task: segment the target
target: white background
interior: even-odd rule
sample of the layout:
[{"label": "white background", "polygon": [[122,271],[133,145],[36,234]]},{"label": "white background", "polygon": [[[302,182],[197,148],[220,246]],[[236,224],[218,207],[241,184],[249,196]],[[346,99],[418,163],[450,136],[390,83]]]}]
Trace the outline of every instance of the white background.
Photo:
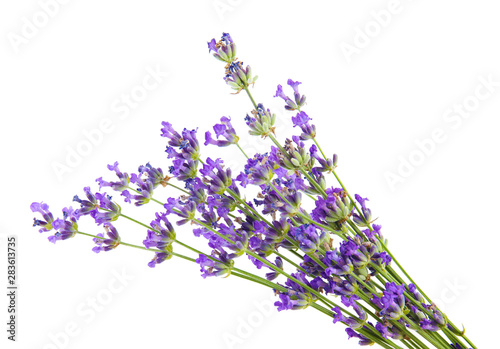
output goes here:
[{"label": "white background", "polygon": [[[354,340],[348,342],[342,326],[311,310],[279,313],[259,311],[256,303],[266,305],[275,300],[269,291],[235,278],[202,280],[195,265],[173,259],[151,270],[147,266],[151,254],[122,247],[109,253],[93,254],[91,240],[81,237],[51,245],[32,225],[31,201],[45,201],[56,213],[87,185],[95,186],[94,178],[110,175],[105,165],[119,160],[122,170],[132,172],[147,161],[166,170],[165,141],[159,135],[161,120],[171,121],[177,129],[199,127],[200,136],[223,115],[229,115],[243,139],[247,139],[243,118],[252,106],[243,94],[234,96],[222,80],[223,65],[208,55],[206,41],[229,31],[239,47],[238,56],[260,76],[253,90],[256,98],[278,113],[282,141],[289,126],[281,102],[273,98],[277,83],[285,84],[287,78],[302,81],[301,90],[309,98],[306,110],[318,128],[320,141],[326,152],[339,154],[339,173],[350,191],[371,198],[369,203],[394,251],[427,292],[441,303],[455,323],[465,323],[469,335],[480,348],[492,348],[498,304],[494,303],[497,282],[499,169],[498,165],[500,86],[496,86],[462,122],[443,115],[456,104],[473,103],[482,78],[500,82],[500,61],[498,7],[493,1],[401,1],[382,27],[373,14],[393,9],[388,1],[211,1],[69,1],[58,6],[45,24],[41,2],[24,0],[0,4],[1,42],[1,158],[2,172],[0,284],[6,285],[6,235],[18,235],[19,315],[17,348],[161,347],[247,348],[281,346],[293,348],[322,345],[340,348],[358,347]],[[98,129],[101,120],[110,119],[112,129],[68,172],[59,179],[53,168],[54,163],[66,164],[66,156],[86,140],[83,132]],[[125,117],[116,111],[122,94],[131,94],[148,74],[148,68],[170,73]],[[123,222],[116,222],[124,241],[140,243],[145,232]],[[422,157],[417,143],[430,138],[436,128],[442,130],[444,140]],[[242,159],[234,149],[204,149],[206,155],[226,157],[233,163]],[[132,278],[117,291],[114,273],[125,273]],[[107,301],[97,313],[87,304],[92,296]],[[177,237],[203,245],[203,241],[193,239],[189,229],[180,229]],[[148,223],[155,206],[134,210]],[[6,296],[0,300],[0,323],[7,322]],[[251,317],[262,321],[241,336],[241,330]],[[358,44],[355,54],[345,54],[341,48]],[[403,171],[401,162],[411,160],[417,167]],[[387,175],[400,176],[401,182],[390,186]],[[26,20],[39,26],[26,36]],[[227,345],[227,338],[242,338],[235,346]],[[67,339],[61,334],[68,325],[72,336]],[[1,347],[8,341],[2,324]],[[115,293],[108,300],[110,282]],[[124,206],[124,212],[133,214],[132,207]],[[169,193],[157,194],[164,199]]]}]

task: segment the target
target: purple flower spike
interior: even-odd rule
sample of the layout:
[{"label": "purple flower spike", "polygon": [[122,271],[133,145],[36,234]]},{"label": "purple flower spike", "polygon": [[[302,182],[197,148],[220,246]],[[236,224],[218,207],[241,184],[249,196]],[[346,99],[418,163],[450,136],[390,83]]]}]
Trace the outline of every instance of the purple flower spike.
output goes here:
[{"label": "purple flower spike", "polygon": [[163,126],[161,130],[162,132],[161,137],[165,137],[169,139],[168,145],[176,147],[180,146],[181,141],[181,137],[179,133],[174,129],[170,123],[166,122],[162,122],[162,126]]},{"label": "purple flower spike", "polygon": [[189,202],[185,204],[180,206],[180,208],[179,212],[175,212],[179,217],[184,218],[176,222],[177,225],[183,225],[187,223],[192,222],[195,217],[196,210],[196,206],[195,202],[191,201],[189,201]]},{"label": "purple flower spike", "polygon": [[285,294],[281,293],[279,294],[280,300],[274,303],[278,311],[289,310],[298,310],[307,308],[311,301],[311,297],[310,295],[292,290],[290,290]]},{"label": "purple flower spike", "polygon": [[319,233],[314,225],[305,224],[299,227],[294,228],[290,231],[290,235],[299,243],[299,248],[306,253],[314,253],[319,247],[323,242],[326,236],[325,232],[320,231]]},{"label": "purple flower spike", "polygon": [[252,158],[248,159],[243,172],[238,175],[236,179],[244,187],[249,183],[255,185],[268,185],[271,181],[274,176],[274,170],[276,163],[271,159],[267,153],[265,154],[257,154]]},{"label": "purple flower spike", "polygon": [[295,117],[292,117],[292,120],[294,127],[297,126],[301,127],[303,125],[307,123],[308,123],[309,120],[313,120],[304,112],[302,111],[298,113],[297,113]]},{"label": "purple flower spike", "polygon": [[239,93],[242,90],[250,85],[254,84],[258,76],[253,76],[252,73],[251,67],[247,65],[245,68],[242,61],[231,61],[226,70],[224,80],[228,85]]},{"label": "purple flower spike", "polygon": [[213,51],[213,52],[217,52],[216,42],[215,39],[213,39],[207,43],[208,45],[209,53]]},{"label": "purple flower spike", "polygon": [[137,206],[141,206],[147,204],[151,200],[153,193],[153,185],[154,185],[152,181],[148,180],[145,181],[140,178],[134,175],[133,179],[134,183],[138,186],[136,190],[138,191],[138,194],[134,195],[131,196],[133,200],[135,200],[134,204]]},{"label": "purple flower spike", "polygon": [[371,216],[371,211],[370,209],[366,207],[366,201],[370,201],[366,198],[362,198],[360,195],[356,194],[355,197],[356,201],[358,201],[361,206],[362,216],[362,217],[356,213],[353,213],[353,221],[359,226],[365,227],[369,226],[372,217]]},{"label": "purple flower spike", "polygon": [[78,230],[77,220],[78,218],[75,211],[70,207],[63,209],[63,219],[56,219],[53,223],[54,229],[58,231],[53,235],[48,237],[48,240],[53,243],[56,243],[57,241],[64,240],[71,238],[75,236]]},{"label": "purple flower spike", "polygon": [[153,247],[161,250],[166,251],[168,246],[170,246],[174,241],[176,237],[175,231],[171,223],[168,221],[166,212],[161,214],[156,213],[156,218],[151,223],[152,230],[148,230],[146,240],[143,241],[144,246],[149,249]]},{"label": "purple flower spike", "polygon": [[229,33],[223,33],[221,38],[218,42],[214,39],[211,39],[208,43],[209,54],[213,52],[213,56],[219,60],[224,62],[229,63],[233,62],[236,58],[236,46],[232,38]]},{"label": "purple flower spike", "polygon": [[73,201],[80,203],[80,209],[75,210],[75,215],[79,217],[86,215],[93,215],[97,213],[97,209],[99,208],[98,201],[95,195],[91,192],[90,187],[86,187],[83,189],[88,200],[81,200],[76,194],[73,198]]},{"label": "purple flower spike", "polygon": [[434,321],[432,320],[424,319],[420,321],[420,326],[422,329],[430,331],[435,332],[439,331],[440,329],[439,325]]},{"label": "purple flower spike", "polygon": [[277,90],[275,95],[273,96],[275,97],[279,97],[283,99],[285,101],[289,100],[290,98],[284,94],[283,90],[282,85],[279,84],[277,87]]},{"label": "purple flower spike", "polygon": [[287,84],[292,87],[293,90],[295,94],[299,94],[298,87],[302,83],[298,81],[293,81],[292,79],[288,79]]},{"label": "purple flower spike", "polygon": [[121,195],[119,195],[124,197],[124,201],[127,203],[131,203],[132,196],[128,190],[123,190],[125,191],[122,191]]},{"label": "purple flower spike", "polygon": [[140,166],[138,170],[140,174],[143,174],[147,177],[144,179],[152,183],[153,188],[155,188],[159,185],[166,187],[167,183],[170,178],[169,176],[165,177],[162,169],[160,168],[155,168],[148,163],[144,166]]},{"label": "purple flower spike", "polygon": [[312,215],[315,220],[319,222],[329,224],[326,222],[336,222],[344,220],[349,216],[353,206],[352,202],[348,198],[346,193],[341,189],[327,189],[326,191],[327,195],[327,199],[319,198],[315,203],[316,207],[312,210]]},{"label": "purple flower spike", "polygon": [[[279,272],[273,271],[265,274],[266,278],[266,279],[271,281],[275,279],[281,274],[277,273]],[[275,264],[279,269],[283,270],[283,262],[281,258],[282,257],[276,257],[274,265]]]},{"label": "purple flower spike", "polygon": [[298,108],[295,102],[285,94],[281,85],[278,85],[277,88],[276,92],[274,96],[275,97],[279,97],[281,98],[286,102],[285,109],[290,110],[294,110],[298,109]]},{"label": "purple flower spike", "polygon": [[319,164],[321,166],[314,167],[313,169],[313,173],[320,173],[327,172],[329,173],[335,170],[338,160],[338,156],[334,153],[331,159],[326,158],[326,160],[320,155],[317,148],[315,144],[313,144],[310,149],[311,158],[312,157],[314,157]]},{"label": "purple flower spike", "polygon": [[346,332],[348,334],[348,338],[350,339],[354,337],[360,339],[359,341],[359,345],[364,346],[370,345],[374,344],[374,342],[362,335],[356,332],[352,329],[347,327]]},{"label": "purple flower spike", "polygon": [[377,331],[381,334],[383,338],[387,339],[389,335],[389,331],[387,326],[382,325],[381,323],[377,322],[376,326],[375,327]]},{"label": "purple flower spike", "polygon": [[346,322],[347,319],[343,316],[341,309],[338,306],[334,308],[331,308],[335,315],[333,319],[333,322],[334,324],[340,321],[341,322]]},{"label": "purple flower spike", "polygon": [[386,283],[386,288],[383,292],[383,296],[379,297],[373,294],[372,302],[376,305],[381,308],[379,313],[387,319],[390,320],[398,320],[404,315],[405,305],[405,298],[403,294],[406,288],[402,285],[398,285],[394,283]]},{"label": "purple flower spike", "polygon": [[214,252],[211,257],[212,259],[209,258],[205,255],[200,254],[198,259],[196,259],[196,263],[200,264],[200,269],[203,278],[215,276],[229,276],[232,268],[234,264],[234,261],[229,259],[226,251],[218,252],[216,256]]},{"label": "purple flower spike", "polygon": [[218,159],[214,161],[212,159],[208,158],[206,163],[200,171],[206,178],[205,182],[208,186],[208,193],[211,195],[217,194],[221,195],[230,187],[232,183],[231,172],[231,168],[223,169],[222,164],[222,160]]},{"label": "purple flower spike", "polygon": [[170,139],[169,144],[166,148],[165,152],[167,152],[168,158],[172,158],[179,160],[177,165],[181,166],[185,161],[191,161],[198,162],[200,155],[200,150],[198,141],[196,136],[197,130],[189,130],[185,128],[182,132],[182,135],[180,135],[173,129],[169,123],[165,122],[161,123],[166,126],[162,130],[166,136],[166,137]]},{"label": "purple flower spike", "polygon": [[295,110],[299,110],[305,103],[306,97],[299,94],[298,90],[298,86],[302,82],[294,81],[289,78],[287,84],[293,88],[294,94],[294,100],[293,100],[285,94],[281,85],[278,84],[276,94],[273,96],[282,98],[285,102],[285,109],[292,111]]},{"label": "purple flower spike", "polygon": [[96,197],[99,202],[98,207],[105,210],[98,210],[92,211],[92,216],[98,225],[109,222],[116,221],[119,217],[121,213],[121,207],[112,201],[112,197],[103,193],[96,193],[95,197]]},{"label": "purple flower spike", "polygon": [[172,254],[169,252],[172,252],[172,246],[170,246],[166,249],[169,251],[163,252],[157,252],[156,251],[155,256],[148,264],[148,265],[150,268],[154,268],[156,265],[161,263],[164,262],[164,261],[172,258]]},{"label": "purple flower spike", "polygon": [[231,44],[233,43],[233,39],[231,37],[229,33],[223,33],[221,38],[221,42],[222,40],[226,45]]},{"label": "purple flower spike", "polygon": [[230,118],[224,116],[220,119],[222,124],[216,124],[213,128],[217,138],[222,137],[226,140],[214,140],[212,137],[210,132],[208,130],[205,134],[205,146],[209,144],[215,145],[221,147],[225,147],[234,144],[238,142],[239,138],[236,134],[236,132],[232,125],[231,126]]},{"label": "purple flower spike", "polygon": [[97,234],[98,238],[93,239],[97,246],[92,249],[93,252],[98,253],[102,251],[109,251],[115,249],[119,245],[121,240],[119,235],[115,227],[109,223],[105,223],[104,226],[108,238],[105,238],[103,233]]},{"label": "purple flower spike", "polygon": [[108,182],[103,180],[102,177],[96,179],[96,182],[98,182],[100,187],[100,191],[103,187],[110,187],[114,190],[117,191],[121,191],[119,192],[126,190],[130,181],[129,175],[127,173],[123,173],[119,170],[118,166],[118,162],[116,162],[112,165],[107,165],[107,167],[110,171],[114,171],[118,177],[118,181],[114,182]]},{"label": "purple flower spike", "polygon": [[49,211],[49,207],[46,203],[40,202],[33,202],[30,206],[31,211],[35,213],[40,213],[44,220],[39,220],[41,219],[34,218],[33,226],[38,226],[42,227],[39,230],[40,233],[45,232],[52,230],[53,226],[52,224],[54,220],[53,214]]}]

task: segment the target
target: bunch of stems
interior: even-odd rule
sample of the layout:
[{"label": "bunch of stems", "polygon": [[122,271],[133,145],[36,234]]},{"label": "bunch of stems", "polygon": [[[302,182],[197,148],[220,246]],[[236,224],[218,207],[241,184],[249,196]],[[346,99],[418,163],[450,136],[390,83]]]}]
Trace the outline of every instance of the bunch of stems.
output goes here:
[{"label": "bunch of stems", "polygon": [[[391,257],[392,263],[385,265],[371,261],[368,266],[375,272],[369,278],[355,273],[350,274],[360,286],[355,293],[357,297],[356,304],[368,315],[362,325],[353,329],[369,344],[375,343],[386,349],[400,348],[419,349],[437,348],[442,349],[476,347],[460,328],[445,316],[446,325],[442,326],[439,331],[430,331],[423,328],[405,313],[400,319],[390,320],[380,315],[381,308],[371,300],[373,295],[382,294],[386,282],[404,286],[404,295],[407,305],[411,305],[430,318],[434,317],[431,309],[441,312],[432,300],[417,284],[399,262],[396,256],[387,246],[387,241],[379,235],[374,234],[379,247]],[[269,261],[269,256],[263,256],[248,246],[243,246],[243,253],[260,262],[281,277],[299,285],[311,295],[311,300],[307,306],[332,319],[336,316],[332,309],[340,309],[344,317],[357,318],[347,306],[339,302],[337,297],[312,287],[296,277],[290,270],[310,275],[304,265],[306,256],[324,269],[328,268],[322,258],[327,250],[327,246],[319,246],[318,250],[311,252],[303,251],[296,240],[284,232],[283,237],[292,248],[275,249],[271,253],[285,261],[282,268]],[[295,214],[288,217],[289,222],[296,227],[306,224],[315,226],[320,230],[344,241],[357,240],[368,241],[369,239],[350,215],[341,223],[342,229],[334,225],[320,223],[304,210],[298,210]],[[240,218],[237,213],[263,223],[275,230],[270,216],[261,213],[230,187],[226,187],[221,195],[234,201],[236,210],[229,213],[230,217],[236,220]],[[278,293],[285,293],[289,290],[279,283],[238,267],[233,264],[228,267],[227,276],[240,278],[269,288]],[[197,249],[182,241],[176,236],[173,240],[173,244],[180,246],[188,252],[183,254],[169,250],[169,257],[176,257],[195,264],[201,255],[217,264],[221,262],[214,254],[206,253]],[[374,232],[372,222],[366,220],[362,210],[333,167],[330,173],[346,194],[358,216],[364,219],[363,226]],[[319,197],[327,198],[327,194],[324,188],[304,165],[296,169],[320,195],[307,195],[309,199],[315,201]],[[200,217],[195,216],[190,222],[224,239],[229,245],[237,246],[237,242],[207,223]],[[245,92],[251,103],[254,115],[258,115],[260,107],[256,102],[249,89],[252,82],[244,79],[235,82],[239,92]],[[162,234],[159,230],[119,210],[118,216],[156,234]],[[269,141],[286,157],[288,153],[271,128],[264,141]],[[397,339],[385,336],[375,328],[378,323],[395,329],[403,335]],[[165,250],[133,244],[120,240],[115,247],[119,245],[140,249],[150,253],[164,253]],[[286,195],[279,189],[272,178],[268,182],[269,187],[277,193],[283,202],[292,205]],[[190,192],[182,188],[182,184],[177,185],[168,180],[164,187],[177,191],[181,195],[190,195]],[[96,241],[107,239],[104,235],[85,232],[78,229],[74,234],[90,237]],[[432,308],[427,306],[410,291],[409,284],[413,284]],[[317,147],[323,159],[328,160],[315,135],[310,138]],[[150,201],[164,208],[166,203],[158,199],[156,190]],[[128,185],[124,188],[140,196],[141,191]],[[236,140],[233,144],[241,151],[243,158],[249,158]],[[102,207],[96,207],[99,212],[109,212],[112,210]],[[179,208],[173,207],[172,214],[182,214]],[[301,106],[297,106],[295,110],[301,112]],[[342,320],[346,326],[350,325]]]}]

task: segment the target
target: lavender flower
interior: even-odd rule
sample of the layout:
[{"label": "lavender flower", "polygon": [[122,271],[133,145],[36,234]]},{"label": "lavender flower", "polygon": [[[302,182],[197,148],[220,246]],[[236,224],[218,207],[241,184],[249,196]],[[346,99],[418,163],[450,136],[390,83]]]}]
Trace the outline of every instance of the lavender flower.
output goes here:
[{"label": "lavender flower", "polygon": [[214,39],[208,42],[209,53],[212,52],[214,57],[224,62],[229,63],[233,62],[236,58],[236,47],[231,37],[228,33],[223,33],[221,40],[218,42]]},{"label": "lavender flower", "polygon": [[432,320],[426,319],[424,319],[420,321],[420,327],[425,330],[428,330],[434,332],[439,331],[440,328],[436,322]]},{"label": "lavender flower", "polygon": [[189,201],[189,202],[180,205],[180,210],[175,212],[179,217],[184,218],[176,222],[177,225],[183,225],[185,224],[193,221],[195,217],[196,211],[196,205],[193,201]]},{"label": "lavender flower", "polygon": [[103,226],[106,232],[107,238],[105,238],[104,233],[97,234],[98,238],[94,238],[93,240],[97,245],[91,250],[97,253],[104,251],[109,251],[115,249],[119,245],[121,240],[119,235],[116,229],[113,225],[109,223],[105,223]]},{"label": "lavender flower", "polygon": [[301,141],[299,137],[294,136],[291,141],[289,138],[285,142],[284,150],[286,151],[286,154],[278,153],[280,160],[280,166],[286,169],[291,171],[295,171],[299,169],[304,169],[309,172],[313,168],[315,159],[311,157],[310,152],[305,148],[305,144]]},{"label": "lavender flower", "polygon": [[243,67],[243,62],[239,61],[233,61],[227,65],[226,73],[224,79],[229,86],[238,93],[242,90],[248,87],[249,85],[254,84],[258,77],[252,75],[252,71],[250,66]]},{"label": "lavender flower", "polygon": [[180,135],[169,122],[162,122],[163,127],[162,130],[162,136],[169,139],[165,152],[167,152],[169,158],[173,158],[188,161],[186,160],[198,161],[200,157],[200,150],[199,143],[196,136],[197,130],[188,130],[185,127]]},{"label": "lavender flower", "polygon": [[374,344],[374,342],[366,337],[357,333],[352,329],[350,328],[348,328],[345,330],[348,335],[349,340],[350,339],[354,337],[360,339],[358,343],[362,346],[365,346]]},{"label": "lavender flower", "polygon": [[118,181],[114,182],[110,182],[104,181],[101,176],[95,181],[99,183],[100,190],[104,187],[111,187],[113,190],[122,192],[128,188],[128,185],[130,181],[129,175],[127,173],[123,173],[119,170],[118,166],[118,162],[116,162],[112,165],[108,165],[107,167],[110,171],[114,171],[118,177]]},{"label": "lavender flower", "polygon": [[90,187],[86,187],[83,189],[85,193],[88,200],[81,200],[76,194],[73,198],[73,201],[80,203],[81,208],[76,210],[75,213],[78,217],[88,215],[94,216],[98,211],[99,203],[98,205],[98,200],[95,195],[91,192]]},{"label": "lavender flower", "polygon": [[[221,124],[216,124],[213,128],[217,138],[217,140],[213,139],[210,132],[208,130],[205,134],[205,146],[209,144],[215,145],[221,147],[225,147],[234,144],[238,143],[239,138],[236,134],[236,132],[232,125],[231,126],[230,118],[226,117],[221,117]],[[224,137],[226,140],[218,140],[219,137]]]},{"label": "lavender flower", "polygon": [[308,307],[312,301],[312,297],[307,294],[291,290],[284,294],[280,293],[279,295],[280,301],[275,302],[274,305],[276,306],[278,311],[289,310],[300,310],[304,309]]},{"label": "lavender flower", "polygon": [[151,199],[153,195],[154,182],[150,180],[143,180],[139,177],[133,173],[131,180],[131,182],[137,185],[137,190],[136,188],[137,195],[132,195],[131,198],[136,201],[133,203],[137,206],[141,206],[147,204]]},{"label": "lavender flower", "polygon": [[[274,280],[275,279],[279,276],[279,273],[275,271],[271,271],[273,272],[266,273],[266,279],[270,281]],[[275,264],[279,269],[283,270],[284,269],[283,265],[283,261],[281,257],[276,257],[274,265]]]},{"label": "lavender flower", "polygon": [[42,227],[39,230],[40,233],[45,232],[52,230],[53,226],[52,224],[54,220],[53,214],[49,211],[49,207],[46,203],[40,202],[33,202],[30,206],[31,212],[37,212],[41,214],[44,220],[39,220],[41,219],[34,218],[33,226],[38,226]]},{"label": "lavender flower", "polygon": [[276,93],[274,97],[280,97],[286,102],[285,109],[290,110],[299,110],[305,104],[306,98],[304,95],[301,96],[298,90],[298,86],[302,82],[294,81],[288,78],[287,84],[293,88],[294,94],[294,101],[285,94],[281,85],[278,85]]},{"label": "lavender flower", "polygon": [[[102,194],[97,192],[95,196],[99,202],[99,211],[94,211],[93,216],[94,219],[97,224],[101,224],[109,222],[116,221],[119,217],[121,213],[121,207],[111,200],[113,198],[105,193]],[[80,212],[77,213],[80,214]]]},{"label": "lavender flower", "polygon": [[293,124],[294,127],[298,126],[301,127],[306,124],[307,124],[309,120],[313,120],[303,111],[297,113],[295,117],[292,116],[292,120]]},{"label": "lavender flower", "polygon": [[161,263],[172,258],[172,253],[171,255],[172,250],[172,246],[170,245],[162,252],[155,252],[155,256],[154,257],[148,264],[149,268],[154,268],[156,265]]},{"label": "lavender flower", "polygon": [[310,148],[310,154],[315,158],[317,162],[321,166],[313,167],[312,172],[317,174],[325,172],[330,173],[334,171],[337,166],[338,158],[337,154],[333,154],[332,158],[329,158],[325,159],[321,156],[318,154],[318,150],[316,145],[314,143]]},{"label": "lavender flower", "polygon": [[356,330],[362,328],[368,320],[368,316],[364,309],[360,306],[358,302],[359,298],[355,295],[349,297],[341,296],[342,303],[347,307],[352,307],[356,313],[358,317],[357,318],[353,317],[347,317],[344,321],[349,328]]},{"label": "lavender flower", "polygon": [[327,198],[319,198],[315,203],[315,208],[312,212],[312,217],[318,222],[324,224],[342,222],[346,220],[350,215],[353,208],[353,203],[348,198],[344,191],[337,189],[330,189],[326,190]]},{"label": "lavender flower", "polygon": [[357,213],[353,213],[353,221],[359,226],[366,227],[370,225],[371,221],[371,211],[370,209],[366,207],[366,201],[370,201],[366,198],[362,198],[360,195],[356,194],[355,197],[356,201],[358,201],[361,206],[362,216],[358,215]]},{"label": "lavender flower", "polygon": [[166,188],[168,182],[171,177],[167,176],[165,176],[162,169],[160,168],[155,168],[149,163],[147,163],[147,164],[143,166],[139,166],[138,171],[141,174],[145,175],[146,179],[144,180],[151,182],[153,189],[154,189],[160,185],[161,185]]},{"label": "lavender flower", "polygon": [[63,209],[63,219],[56,219],[53,223],[54,228],[57,232],[53,235],[48,237],[48,240],[53,243],[62,240],[66,240],[75,236],[78,231],[78,226],[77,222],[78,216],[74,210],[70,207]]},{"label": "lavender flower", "polygon": [[315,226],[307,224],[291,229],[290,234],[299,244],[299,248],[303,251],[307,253],[313,253],[317,250],[323,242],[327,234],[323,231],[318,232]]},{"label": "lavender flower", "polygon": [[274,125],[277,116],[268,109],[265,109],[263,105],[259,104],[257,107],[257,110],[252,110],[252,118],[248,114],[245,118],[246,123],[250,129],[249,134],[263,137],[264,138],[274,133],[275,128]]},{"label": "lavender flower", "polygon": [[409,290],[415,298],[417,300],[422,303],[424,300],[423,296],[417,291],[417,287],[413,284],[411,283],[408,285],[409,289]]},{"label": "lavender flower", "polygon": [[[288,96],[279,84],[275,96],[285,101],[285,109],[292,112],[291,120],[302,132],[288,138],[276,133],[276,115],[252,98],[249,87],[256,79],[250,68],[237,59],[235,42],[227,32],[220,39],[208,41],[208,51],[225,64],[224,80],[237,93],[244,90],[255,108],[245,118],[250,133],[274,144],[267,150],[248,158],[242,171],[234,179],[232,169],[226,166],[221,158],[202,156],[196,129],[177,132],[170,122],[162,121],[161,136],[166,138],[166,171],[149,163],[139,166],[137,173],[121,172],[117,162],[107,167],[118,178],[110,182],[98,177],[99,190],[108,187],[121,194],[116,197],[139,207],[151,202],[150,207],[163,207],[149,224],[144,224],[130,212],[123,213],[119,204],[104,192],[93,193],[89,187],[84,188],[85,198],[73,197],[81,205],[76,211],[69,207],[63,209],[63,217],[55,219],[47,204],[35,202],[29,208],[42,216],[34,221],[40,232],[56,230],[49,238],[52,243],[79,235],[94,237],[93,252],[110,251],[119,245],[140,248],[153,256],[147,265],[152,268],[173,257],[197,263],[203,277],[238,277],[270,288],[278,298],[275,304],[278,311],[312,308],[329,317],[330,321],[344,325],[349,338],[357,338],[360,345],[379,344],[385,348],[465,348],[464,341],[476,348],[469,340],[428,297],[424,298],[415,284],[406,282],[411,279],[387,247],[380,225],[372,224],[372,212],[366,205],[368,199],[356,194],[354,203],[336,172],[337,154],[327,159],[316,140],[317,130],[310,116],[302,109],[306,99],[299,91],[300,82],[289,79],[287,83],[293,91],[293,96]],[[223,117],[213,128],[214,134],[206,131],[204,145],[227,146],[238,143],[238,137],[229,117]],[[121,217],[145,234],[141,245],[124,242],[112,223]],[[206,240],[205,251],[189,246],[169,221],[178,218],[176,225],[188,227],[195,236]],[[104,231],[96,235],[79,230],[79,220],[91,217],[97,226],[103,225]],[[238,267],[245,254],[256,269],[255,274]],[[341,188],[328,185],[328,174],[333,174]],[[174,250],[175,244],[182,245],[181,251]],[[310,139],[314,144],[305,146]],[[178,189],[179,195],[171,194]]]},{"label": "lavender flower", "polygon": [[231,173],[231,168],[223,169],[221,160],[217,159],[214,161],[208,158],[206,163],[203,168],[200,172],[205,176],[205,180],[208,187],[208,193],[211,195],[218,194],[222,194],[231,186],[232,182]]},{"label": "lavender flower", "polygon": [[156,217],[150,224],[152,230],[147,230],[147,236],[143,243],[146,248],[156,248],[161,250],[165,250],[169,246],[175,241],[176,235],[174,228],[168,220],[166,213],[156,213]]},{"label": "lavender flower", "polygon": [[182,137],[173,127],[171,123],[163,121],[162,124],[163,128],[162,126],[161,132],[162,130],[161,136],[169,139],[168,144],[173,147],[180,147],[182,141]]},{"label": "lavender flower", "polygon": [[221,252],[217,252],[217,254],[212,255],[212,259],[210,259],[204,255],[200,255],[196,261],[201,267],[202,277],[204,278],[212,276],[229,276],[231,272],[232,266],[234,265],[234,261],[228,258],[227,252],[223,251]]},{"label": "lavender flower", "polygon": [[254,158],[249,158],[245,166],[244,171],[237,176],[236,180],[240,182],[243,187],[245,187],[249,184],[258,185],[268,185],[271,181],[274,176],[275,163],[272,162],[267,153],[265,154],[255,154]]},{"label": "lavender flower", "polygon": [[384,317],[389,320],[399,320],[404,314],[405,307],[404,286],[393,283],[386,283],[386,288],[383,292],[383,296],[379,297],[373,294],[372,302],[381,308],[380,313]]}]

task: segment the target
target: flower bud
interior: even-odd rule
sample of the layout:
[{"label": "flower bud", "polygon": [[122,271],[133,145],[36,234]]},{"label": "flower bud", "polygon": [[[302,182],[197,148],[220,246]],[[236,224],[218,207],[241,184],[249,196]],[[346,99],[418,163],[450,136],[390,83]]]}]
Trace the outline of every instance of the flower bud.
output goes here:
[{"label": "flower bud", "polygon": [[257,111],[251,111],[254,117],[246,116],[245,120],[250,129],[249,134],[257,136],[266,137],[273,133],[275,128],[274,125],[276,116],[273,112],[272,115],[269,109],[265,110],[262,104],[259,104]]}]

